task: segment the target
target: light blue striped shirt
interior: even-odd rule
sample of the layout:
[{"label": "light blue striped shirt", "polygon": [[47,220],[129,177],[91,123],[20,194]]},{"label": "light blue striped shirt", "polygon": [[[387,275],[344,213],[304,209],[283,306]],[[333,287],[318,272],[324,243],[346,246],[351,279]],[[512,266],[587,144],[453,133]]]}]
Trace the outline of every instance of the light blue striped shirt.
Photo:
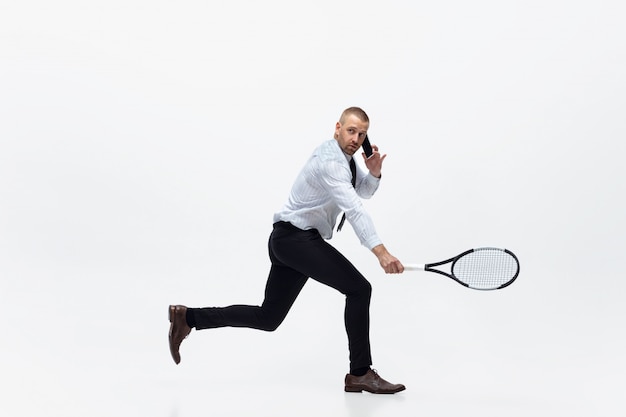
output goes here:
[{"label": "light blue striped shirt", "polygon": [[274,222],[282,221],[289,222],[302,230],[317,229],[324,239],[331,239],[338,216],[345,212],[347,221],[351,224],[362,245],[370,249],[382,243],[376,232],[371,218],[364,209],[361,198],[370,198],[378,188],[380,179],[373,176],[368,172],[362,171],[357,162],[356,186],[352,187],[351,180],[352,176],[349,165],[350,156],[344,153],[336,140],[332,139],[321,144],[313,153],[297,177],[291,191],[287,201],[279,211],[274,214]]}]

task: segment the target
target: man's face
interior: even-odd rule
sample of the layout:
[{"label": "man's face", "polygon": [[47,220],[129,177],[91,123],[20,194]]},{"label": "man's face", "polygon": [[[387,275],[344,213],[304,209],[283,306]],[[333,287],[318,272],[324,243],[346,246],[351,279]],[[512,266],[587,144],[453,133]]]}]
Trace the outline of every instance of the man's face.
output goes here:
[{"label": "man's face", "polygon": [[360,148],[367,134],[369,123],[361,120],[354,115],[348,115],[342,123],[337,121],[335,133],[335,137],[344,153],[352,155]]}]

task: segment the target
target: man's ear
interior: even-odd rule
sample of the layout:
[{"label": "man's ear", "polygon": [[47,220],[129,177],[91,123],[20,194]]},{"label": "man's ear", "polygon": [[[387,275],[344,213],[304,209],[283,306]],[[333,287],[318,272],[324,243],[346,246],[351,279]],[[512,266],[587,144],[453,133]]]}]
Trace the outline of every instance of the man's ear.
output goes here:
[{"label": "man's ear", "polygon": [[339,131],[341,127],[341,123],[337,121],[335,129],[334,138],[337,139],[338,137]]}]

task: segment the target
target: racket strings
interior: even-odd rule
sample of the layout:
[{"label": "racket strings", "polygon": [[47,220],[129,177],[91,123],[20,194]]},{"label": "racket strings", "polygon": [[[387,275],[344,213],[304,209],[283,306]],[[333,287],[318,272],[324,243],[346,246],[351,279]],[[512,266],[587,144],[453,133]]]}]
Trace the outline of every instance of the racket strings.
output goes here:
[{"label": "racket strings", "polygon": [[485,248],[483,249],[477,249],[457,259],[452,268],[452,273],[457,279],[466,284],[471,288],[480,289],[491,289],[498,288],[515,278],[519,269],[518,261],[513,256],[501,249],[495,248]]}]

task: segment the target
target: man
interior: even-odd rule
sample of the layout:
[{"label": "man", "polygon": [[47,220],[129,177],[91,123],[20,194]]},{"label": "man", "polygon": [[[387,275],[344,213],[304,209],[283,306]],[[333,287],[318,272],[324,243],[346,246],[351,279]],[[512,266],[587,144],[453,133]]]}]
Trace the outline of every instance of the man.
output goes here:
[{"label": "man", "polygon": [[362,154],[368,174],[357,168],[353,156],[364,142],[369,126],[369,118],[363,110],[353,106],[344,111],[335,127],[334,139],[325,142],[315,150],[296,179],[286,204],[274,215],[274,225],[268,244],[271,267],[265,290],[265,298],[261,306],[236,305],[225,307],[189,308],[178,305],[169,306],[170,329],[169,334],[170,351],[176,364],[180,362],[179,346],[194,326],[197,330],[227,326],[253,328],[272,332],[280,325],[309,277],[341,292],[346,296],[344,320],[348,337],[350,372],[345,378],[345,392],[395,393],[405,389],[404,385],[387,383],[372,368],[369,337],[369,312],[371,285],[346,258],[326,241],[331,238],[338,216],[344,212],[339,228],[345,219],[352,225],[362,245],[371,250],[386,273],[402,273],[404,268],[400,261],[389,253],[377,235],[371,219],[364,209],[360,198],[369,198],[376,192],[380,181],[382,164],[387,155],[380,155],[377,145],[372,146],[373,154],[368,158]]}]

